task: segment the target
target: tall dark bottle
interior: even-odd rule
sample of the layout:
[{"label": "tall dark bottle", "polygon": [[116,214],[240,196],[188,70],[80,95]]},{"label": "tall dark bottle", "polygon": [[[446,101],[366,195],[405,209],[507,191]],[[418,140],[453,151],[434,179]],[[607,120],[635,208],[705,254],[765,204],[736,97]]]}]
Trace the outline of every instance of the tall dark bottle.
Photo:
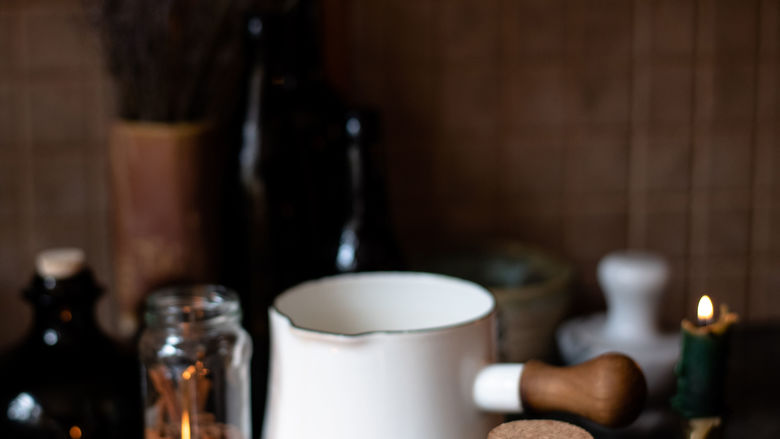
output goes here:
[{"label": "tall dark bottle", "polygon": [[246,310],[244,324],[252,335],[256,347],[253,362],[253,392],[254,426],[262,425],[262,408],[265,401],[266,365],[268,347],[267,310],[277,294],[287,288],[304,281],[341,272],[398,268],[398,264],[383,264],[382,259],[371,248],[395,249],[383,239],[375,239],[384,231],[383,196],[374,197],[376,177],[366,152],[373,149],[375,126],[365,112],[345,116],[348,111],[343,99],[329,83],[324,71],[321,46],[321,18],[318,0],[284,2],[285,8],[263,10],[249,18],[247,29],[248,40],[253,50],[242,145],[238,167],[249,228],[243,240],[249,249],[247,256],[250,288],[241,295]]},{"label": "tall dark bottle", "polygon": [[261,427],[265,398],[268,354],[267,311],[275,296],[286,288],[303,281],[333,273],[332,255],[336,250],[341,217],[333,210],[345,184],[344,173],[337,171],[338,179],[330,178],[335,168],[344,169],[345,165],[338,151],[343,148],[343,135],[340,129],[343,110],[340,100],[325,81],[320,62],[318,3],[313,0],[297,0],[279,8],[267,7],[254,12],[247,21],[247,39],[250,51],[251,68],[248,75],[246,113],[242,133],[242,143],[237,166],[240,182],[246,226],[242,244],[246,249],[247,290],[238,289],[245,308],[244,324],[255,342],[255,353],[252,364],[253,422],[257,429]]},{"label": "tall dark bottle", "polygon": [[343,208],[343,193],[348,183],[343,153],[345,141],[342,125],[345,105],[325,77],[321,58],[318,2],[311,0],[298,0],[290,9],[264,15],[262,46],[263,80],[257,118],[259,122],[260,161],[257,171],[262,177],[265,190],[268,238],[267,242],[270,255],[270,298],[296,283],[334,273],[333,258],[337,248]]},{"label": "tall dark bottle", "polygon": [[83,251],[76,249],[56,249],[42,252],[37,259],[37,270],[23,296],[34,306],[34,325],[21,344],[0,358],[0,437],[24,439],[61,438],[85,439],[96,438],[140,438],[142,434],[140,390],[140,371],[137,358],[123,352],[98,327],[95,316],[95,303],[101,292],[85,262]]}]

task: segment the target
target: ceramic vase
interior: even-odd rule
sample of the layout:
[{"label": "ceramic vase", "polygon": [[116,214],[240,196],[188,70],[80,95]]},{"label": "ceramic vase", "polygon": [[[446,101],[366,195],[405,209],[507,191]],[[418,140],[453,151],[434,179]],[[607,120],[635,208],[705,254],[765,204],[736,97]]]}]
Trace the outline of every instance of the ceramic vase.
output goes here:
[{"label": "ceramic vase", "polygon": [[215,281],[217,270],[218,195],[220,183],[218,153],[215,149],[213,132],[208,124],[175,124],[120,121],[112,126],[110,140],[110,169],[112,189],[113,243],[115,285],[120,314],[119,333],[129,337],[137,332],[140,308],[146,294],[153,289],[172,284]]}]

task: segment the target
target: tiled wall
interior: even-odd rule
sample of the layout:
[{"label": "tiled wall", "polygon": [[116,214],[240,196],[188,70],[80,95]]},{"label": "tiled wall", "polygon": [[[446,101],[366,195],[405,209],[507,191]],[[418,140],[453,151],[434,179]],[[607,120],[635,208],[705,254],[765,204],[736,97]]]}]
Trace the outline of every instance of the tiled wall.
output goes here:
[{"label": "tiled wall", "polygon": [[581,306],[598,307],[602,297],[595,284],[595,263],[608,251],[629,246],[662,251],[672,262],[673,278],[664,307],[665,320],[671,325],[695,311],[695,302],[704,291],[734,307],[744,318],[759,320],[780,317],[780,179],[774,176],[780,157],[778,139],[778,81],[779,5],[777,0],[749,1],[421,0],[413,2],[381,0],[352,3],[352,57],[356,96],[383,109],[386,122],[393,200],[404,241],[413,244],[435,235],[516,238],[546,247],[574,261],[582,276]]},{"label": "tiled wall", "polygon": [[[669,257],[675,270],[663,313],[668,324],[693,311],[696,298],[705,291],[736,308],[744,317],[757,320],[780,317],[780,177],[774,176],[780,157],[778,138],[778,45],[780,41],[780,0],[689,1],[497,0],[332,0],[344,7],[353,96],[381,109],[384,117],[391,197],[400,236],[407,250],[446,237],[521,239],[559,253],[575,263],[582,275],[581,305],[592,308],[601,305],[593,271],[600,256],[611,250],[629,246],[656,249]],[[85,246],[101,281],[110,283],[105,133],[112,116],[110,85],[101,70],[99,51],[77,0],[0,0],[0,347],[17,338],[30,317],[18,295],[30,274],[34,252],[49,245]]]},{"label": "tiled wall", "polygon": [[[98,45],[86,22],[80,0],[1,0],[0,5],[0,347],[18,338],[30,320],[29,310],[22,300],[20,291],[32,275],[35,253],[46,246],[77,245],[86,249],[89,261],[104,284],[110,283],[109,237],[107,216],[106,159],[106,127],[112,112],[109,83],[103,74]],[[102,315],[107,317],[111,302],[104,302]]]}]

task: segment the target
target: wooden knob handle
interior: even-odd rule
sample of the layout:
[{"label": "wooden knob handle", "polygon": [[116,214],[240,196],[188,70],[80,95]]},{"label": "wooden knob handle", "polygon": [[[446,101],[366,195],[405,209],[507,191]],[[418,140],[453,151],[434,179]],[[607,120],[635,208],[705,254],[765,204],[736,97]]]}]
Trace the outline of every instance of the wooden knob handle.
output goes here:
[{"label": "wooden knob handle", "polygon": [[614,353],[608,353],[581,364],[569,367],[554,367],[538,361],[530,361],[525,364],[521,380],[520,390],[523,407],[532,411],[564,411],[579,415],[608,427],[618,427],[628,425],[638,416],[644,405],[647,391],[644,375],[634,361],[625,355]]}]

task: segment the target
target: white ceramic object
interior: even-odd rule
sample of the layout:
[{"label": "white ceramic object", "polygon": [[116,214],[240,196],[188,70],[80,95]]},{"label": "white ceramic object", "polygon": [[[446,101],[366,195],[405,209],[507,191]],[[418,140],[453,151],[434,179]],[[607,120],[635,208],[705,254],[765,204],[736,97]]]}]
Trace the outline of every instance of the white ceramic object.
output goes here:
[{"label": "white ceramic object", "polygon": [[263,439],[400,439],[482,439],[502,421],[502,416],[488,411],[518,412],[522,410],[518,389],[522,373],[522,364],[495,366],[496,350],[495,300],[487,290],[473,283],[439,275],[415,273],[369,273],[332,277],[299,285],[280,295],[269,312],[272,342],[268,397]]},{"label": "white ceramic object", "polygon": [[605,295],[608,308],[607,313],[572,319],[564,323],[557,332],[557,340],[563,359],[569,364],[577,364],[607,352],[621,352],[633,358],[643,370],[651,397],[664,393],[674,383],[673,368],[679,355],[679,334],[662,334],[658,327],[658,311],[663,291],[669,276],[668,264],[661,256],[652,253],[636,251],[620,251],[611,253],[601,260],[598,267],[598,278]]},{"label": "white ceramic object", "polygon": [[85,262],[86,258],[83,250],[79,248],[54,248],[41,251],[37,256],[36,261],[36,272],[43,277],[50,277],[56,279],[63,279],[75,275],[85,267]]}]

